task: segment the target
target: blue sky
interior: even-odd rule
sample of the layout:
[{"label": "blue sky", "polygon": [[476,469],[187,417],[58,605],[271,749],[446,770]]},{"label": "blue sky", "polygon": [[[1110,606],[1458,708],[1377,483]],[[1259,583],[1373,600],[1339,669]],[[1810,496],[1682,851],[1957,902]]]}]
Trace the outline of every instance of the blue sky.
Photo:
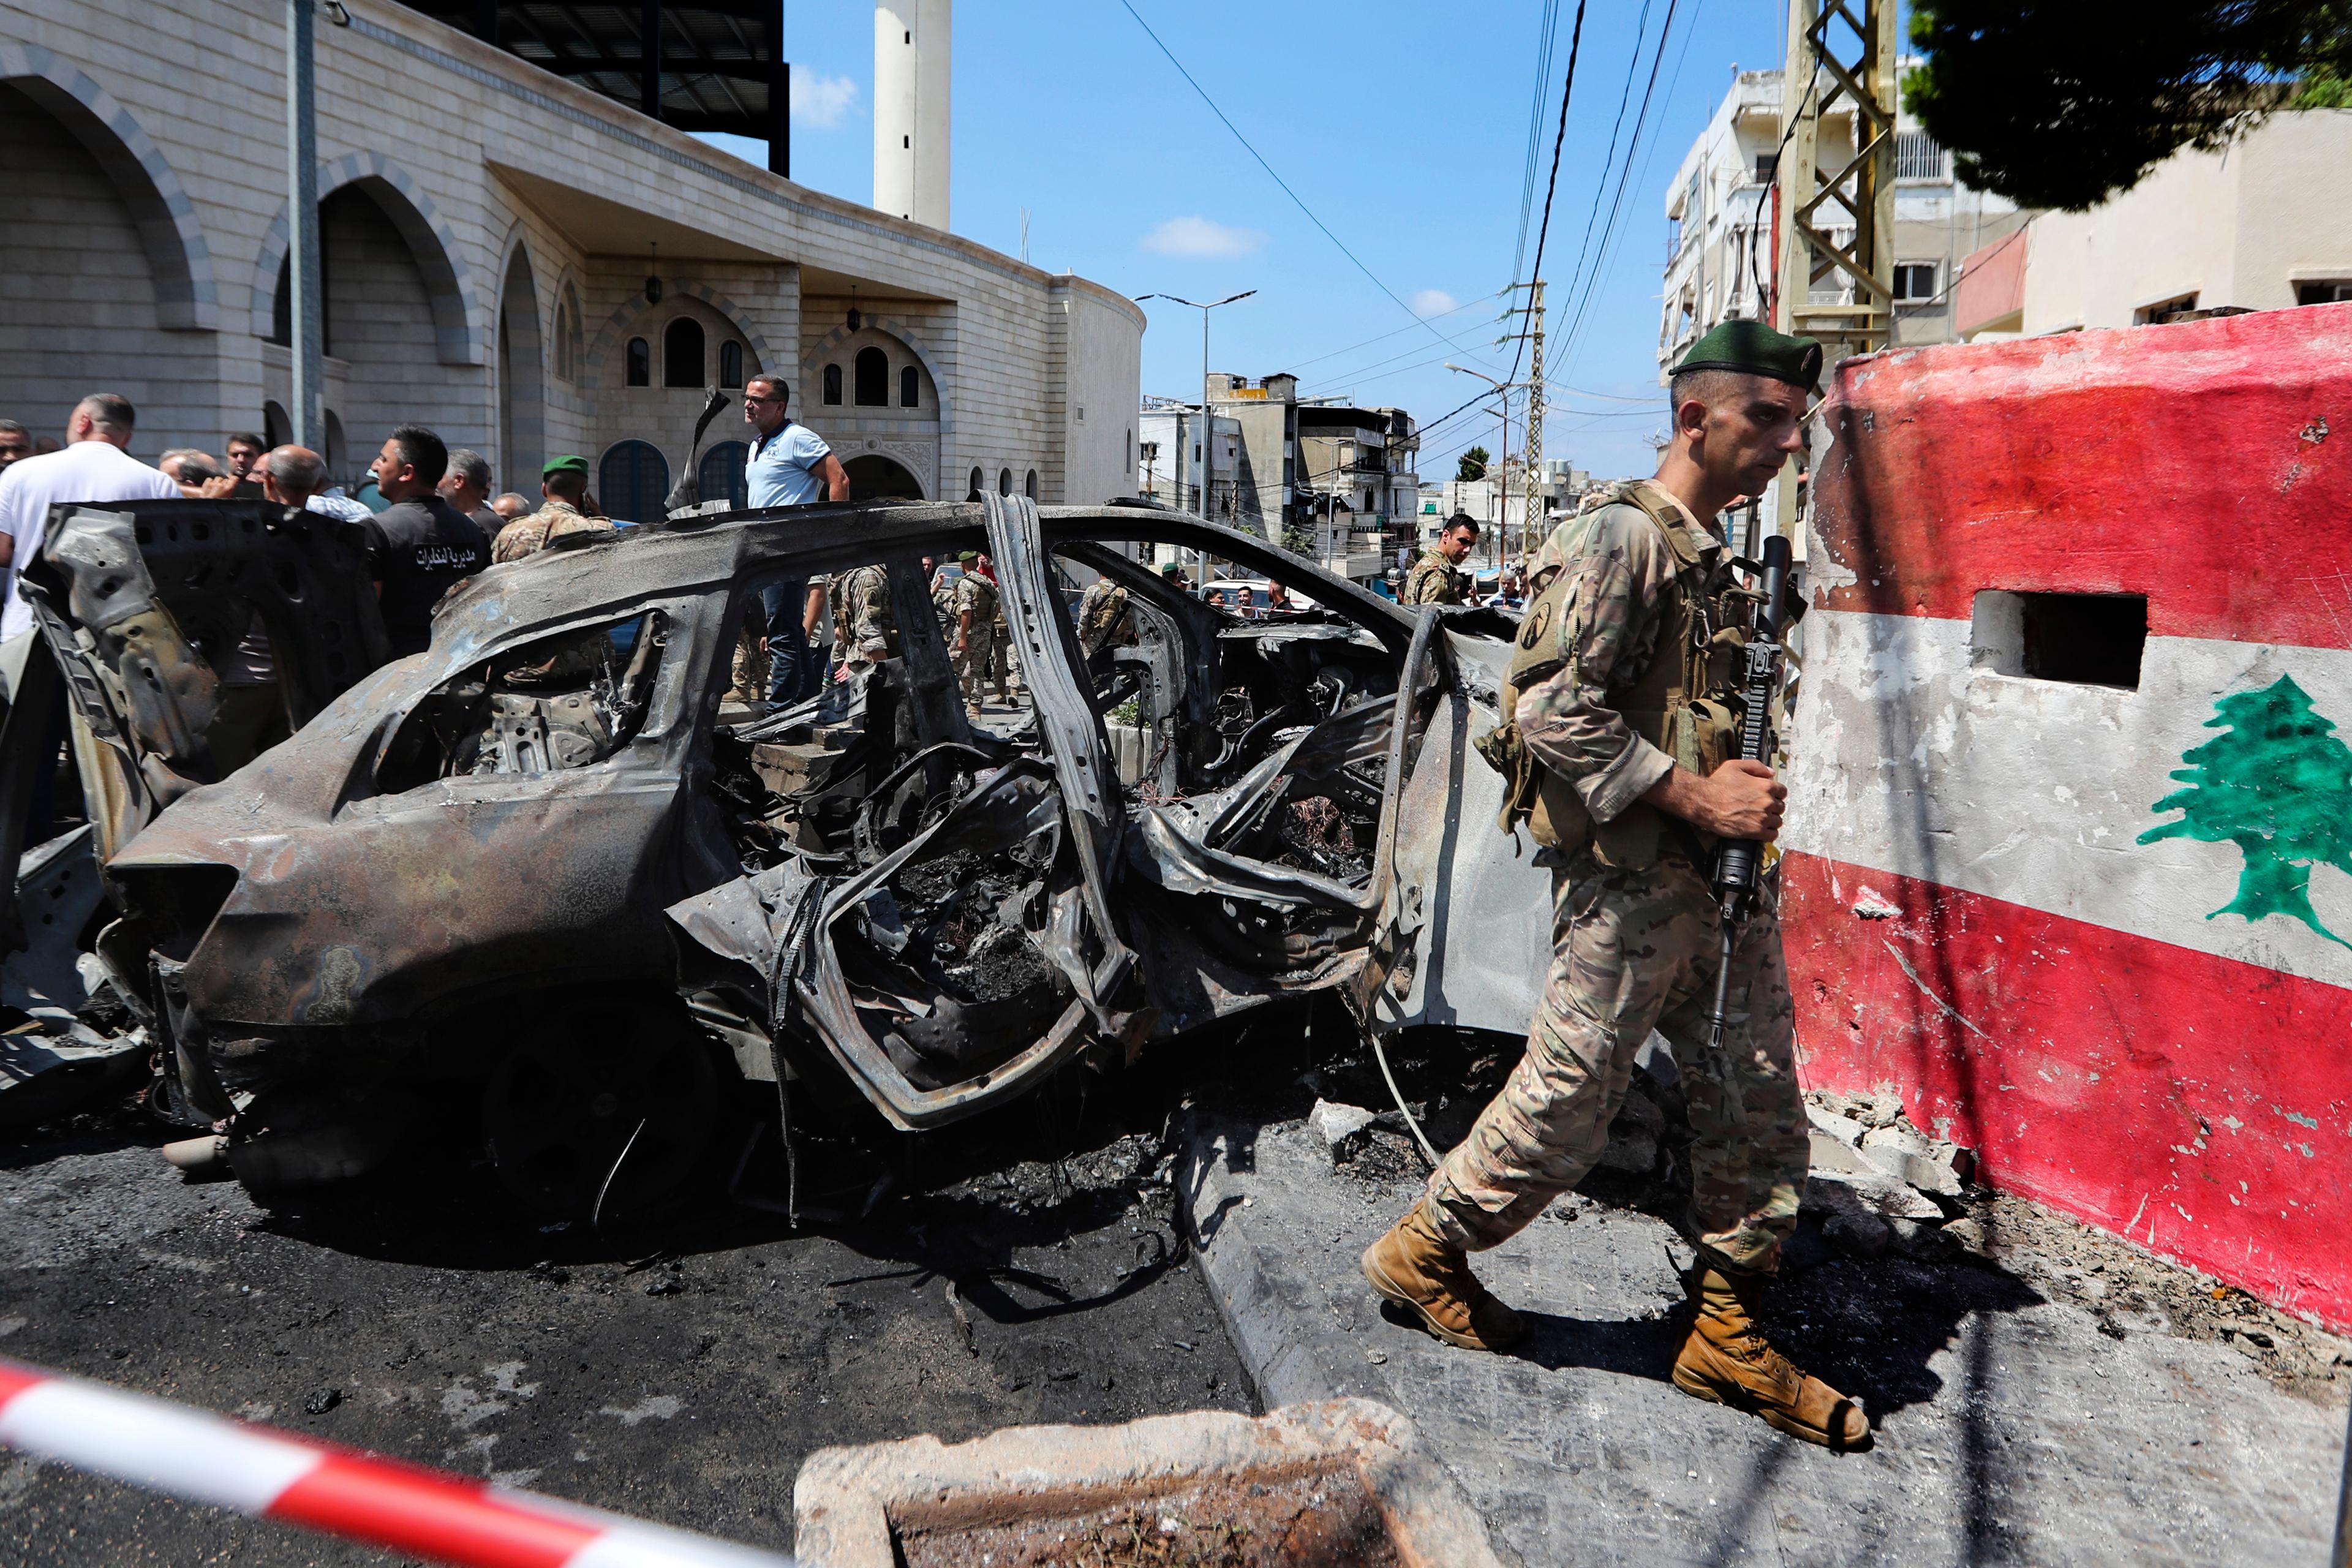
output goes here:
[{"label": "blue sky", "polygon": [[[1508,370],[1498,291],[1510,281],[1545,7],[1538,2],[1322,5],[1135,0],[1136,9],[1300,198],[1364,265],[1360,271],[1249,155],[1118,0],[967,0],[955,13],[951,217],[955,232],[1016,255],[1026,208],[1031,260],[1134,295],[1163,291],[1207,300],[1254,287],[1257,296],[1213,313],[1212,368],[1252,375],[1291,370],[1307,395],[1342,395],[1433,419],[1472,397],[1478,384],[1443,361]],[[1730,83],[1732,68],[1779,64],[1782,6],[1751,0],[1590,0],[1546,256],[1549,399],[1546,452],[1608,475],[1648,471],[1655,461],[1645,437],[1663,427],[1654,368],[1665,188],[1683,153]],[[804,0],[788,6],[786,52],[795,67],[794,178],[862,203],[871,198],[872,5],[860,0]],[[1619,140],[1630,134],[1670,2],[1675,22],[1607,264],[1592,264],[1608,210],[1591,217],[1645,8],[1646,39]],[[1199,312],[1154,300],[1143,352],[1144,391],[1197,398],[1201,375]],[[1497,446],[1493,417],[1466,414],[1427,437],[1420,467],[1424,479],[1452,477],[1454,451],[1471,441]],[[1539,156],[1547,167],[1576,0],[1562,0]],[[1571,279],[1591,223],[1590,298],[1570,344]],[[1539,166],[1525,245],[1532,253],[1546,169]]]}]

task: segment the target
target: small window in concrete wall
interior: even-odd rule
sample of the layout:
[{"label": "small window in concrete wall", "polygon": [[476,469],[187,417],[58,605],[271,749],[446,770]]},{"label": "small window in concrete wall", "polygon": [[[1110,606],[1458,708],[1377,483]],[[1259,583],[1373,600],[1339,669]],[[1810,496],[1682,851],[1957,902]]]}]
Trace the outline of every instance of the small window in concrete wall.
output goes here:
[{"label": "small window in concrete wall", "polygon": [[888,359],[881,349],[869,347],[859,351],[855,359],[855,403],[860,406],[886,406],[888,401]]},{"label": "small window in concrete wall", "polygon": [[2147,630],[2147,598],[2142,595],[2028,593],[1986,590],[1974,595],[1971,632],[1971,661],[1977,667],[2004,675],[2137,690]]},{"label": "small window in concrete wall", "polygon": [[743,346],[740,342],[730,340],[721,345],[719,353],[719,386],[728,389],[740,388],[745,384]]},{"label": "small window in concrete wall", "polygon": [[2303,281],[2296,285],[2297,306],[2307,306],[2352,300],[2352,279]]},{"label": "small window in concrete wall", "polygon": [[980,468],[976,467],[971,470],[967,500],[975,502],[982,500],[984,482],[983,471]]},{"label": "small window in concrete wall", "polygon": [[701,323],[690,317],[680,316],[672,320],[665,330],[665,387],[701,387],[704,384],[706,352],[706,336]]},{"label": "small window in concrete wall", "polygon": [[1037,471],[1034,468],[1027,470],[1024,481],[1024,493],[1029,500],[1035,502],[1039,494],[1039,483]]},{"label": "small window in concrete wall", "polygon": [[901,368],[899,374],[899,391],[898,399],[900,406],[911,408],[919,406],[919,377],[916,367],[910,364]]},{"label": "small window in concrete wall", "polygon": [[639,387],[650,385],[650,352],[647,341],[641,337],[633,337],[626,342],[626,363],[625,379],[627,386]]},{"label": "small window in concrete wall", "polygon": [[839,363],[829,363],[823,368],[821,400],[825,405],[840,405],[843,401],[843,371]]},{"label": "small window in concrete wall", "polygon": [[1013,482],[1012,469],[1008,468],[1001,469],[998,484],[998,493],[1002,496],[1008,496],[1012,493]]}]

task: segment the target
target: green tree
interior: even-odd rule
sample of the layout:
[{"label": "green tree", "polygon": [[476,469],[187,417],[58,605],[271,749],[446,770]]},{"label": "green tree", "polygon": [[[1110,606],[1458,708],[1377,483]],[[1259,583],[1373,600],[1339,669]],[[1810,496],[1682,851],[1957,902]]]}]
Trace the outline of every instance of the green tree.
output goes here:
[{"label": "green tree", "polygon": [[2172,837],[2235,844],[2244,858],[2240,882],[2232,901],[2206,918],[2234,912],[2251,921],[2276,913],[2294,917],[2325,938],[2352,946],[2321,924],[2309,900],[2308,885],[2312,866],[2325,863],[2352,873],[2352,750],[2331,734],[2336,728],[2291,678],[2284,676],[2266,689],[2224,696],[2206,725],[2224,732],[2182,756],[2190,766],[2169,774],[2189,786],[2158,800],[2151,810],[2184,814],[2139,836],[2140,844]]},{"label": "green tree", "polygon": [[1457,463],[1457,481],[1470,481],[1485,479],[1491,456],[1483,446],[1473,446],[1460,455]]},{"label": "green tree", "polygon": [[1926,62],[1905,77],[1905,100],[1925,128],[1953,152],[1961,178],[2029,206],[2084,210],[2135,184],[2180,147],[2218,148],[2291,97],[2295,79],[2304,79],[2308,107],[2332,106],[2326,83],[2352,75],[2352,0],[1914,0],[1910,37]]}]

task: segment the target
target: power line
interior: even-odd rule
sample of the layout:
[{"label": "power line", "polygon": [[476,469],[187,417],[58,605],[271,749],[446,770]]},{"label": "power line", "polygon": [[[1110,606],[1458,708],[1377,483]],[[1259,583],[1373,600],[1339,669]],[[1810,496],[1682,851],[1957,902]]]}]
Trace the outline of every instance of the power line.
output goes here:
[{"label": "power line", "polygon": [[[1292,373],[1370,345],[1413,331],[1412,324],[1385,331],[1362,341],[1301,362],[1292,362]],[[1432,313],[1426,320],[1441,320],[1500,297],[1504,290],[1497,290],[1494,293],[1457,305],[1449,310]]]},{"label": "power line", "polygon": [[[1560,158],[1580,47],[1580,37],[1587,0],[1579,0],[1573,25],[1571,43],[1562,90],[1559,118],[1534,261],[1524,276],[1532,280],[1540,278]],[[1508,380],[1516,380],[1526,339],[1522,338],[1516,352]],[[1521,276],[1515,259],[1512,280],[1515,285]]]},{"label": "power line", "polygon": [[1420,317],[1358,258],[1352,250],[1313,212],[1246,138],[1135,8],[1130,0],[1119,0],[1125,9],[1250,155],[1301,211],[1369,280],[1402,310],[1414,317],[1434,337],[1461,352],[1469,353]]},{"label": "power line", "polygon": [[1540,130],[1548,91],[1549,68],[1556,38],[1559,0],[1545,0],[1540,15],[1535,85],[1530,110],[1523,171],[1522,189],[1510,277],[1515,279],[1521,276],[1520,266],[1524,254],[1538,159]]},{"label": "power line", "polygon": [[1630,103],[1633,82],[1638,71],[1652,0],[1644,0],[1637,19],[1636,40],[1629,63],[1617,115],[1612,124],[1612,137],[1600,169],[1586,226],[1570,278],[1566,292],[1572,294],[1581,278],[1592,235],[1615,155],[1626,110]]}]

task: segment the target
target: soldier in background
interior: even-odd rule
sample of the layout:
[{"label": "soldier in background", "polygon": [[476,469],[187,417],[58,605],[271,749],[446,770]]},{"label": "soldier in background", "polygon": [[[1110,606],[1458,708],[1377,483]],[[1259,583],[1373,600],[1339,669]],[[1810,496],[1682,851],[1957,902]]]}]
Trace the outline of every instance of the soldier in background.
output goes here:
[{"label": "soldier in background", "polygon": [[543,549],[553,539],[582,531],[613,532],[614,525],[609,519],[592,515],[583,510],[587,491],[588,460],[581,455],[566,455],[551,459],[542,468],[542,500],[540,507],[501,525],[497,531],[490,553],[494,564],[521,559]]},{"label": "soldier in background", "polygon": [[1499,1350],[1524,1335],[1522,1320],[1479,1284],[1465,1258],[1519,1232],[1599,1160],[1639,1049],[1654,1027],[1673,1047],[1696,1137],[1686,1152],[1694,1186],[1684,1228],[1696,1246],[1688,1288],[1695,1316],[1671,1372],[1677,1389],[1753,1414],[1790,1435],[1846,1451],[1868,1447],[1871,1428],[1857,1404],[1789,1363],[1759,1326],[1762,1296],[1795,1224],[1809,1167],[1809,1127],[1794,1067],[1793,1012],[1776,908],[1768,898],[1735,934],[1728,1039],[1715,1047],[1706,1019],[1721,953],[1722,915],[1709,883],[1718,841],[1774,839],[1787,791],[1765,763],[1738,757],[1729,705],[1739,685],[1738,634],[1752,604],[1711,521],[1734,496],[1759,493],[1802,445],[1802,416],[1821,364],[1821,346],[1748,321],[1728,321],[1696,342],[1671,379],[1673,436],[1655,479],[1613,487],[1609,502],[1559,526],[1531,563],[1535,589],[1505,687],[1507,724],[1479,747],[1506,774],[1506,823],[1527,825],[1554,882],[1553,957],[1525,1053],[1502,1090],[1431,1177],[1424,1197],[1361,1258],[1372,1288],[1454,1346]]},{"label": "soldier in background", "polygon": [[1135,640],[1126,589],[1099,574],[1081,597],[1077,616],[1077,635],[1083,655],[1090,660],[1106,647],[1121,646]]},{"label": "soldier in background", "polygon": [[958,557],[963,574],[956,582],[953,601],[956,621],[950,651],[971,718],[981,717],[981,693],[985,676],[997,618],[1001,612],[998,590],[993,579],[981,571],[986,558],[974,552],[963,552]]},{"label": "soldier in background", "polygon": [[1406,575],[1400,595],[1400,603],[1407,606],[1429,604],[1457,605],[1466,602],[1470,585],[1467,574],[1459,569],[1459,563],[1466,558],[1479,538],[1479,525],[1465,513],[1458,512],[1449,519],[1435,545],[1419,558]]},{"label": "soldier in background", "polygon": [[844,666],[871,667],[893,656],[896,650],[897,628],[891,605],[887,567],[872,563],[834,576],[828,594],[836,645]]}]

